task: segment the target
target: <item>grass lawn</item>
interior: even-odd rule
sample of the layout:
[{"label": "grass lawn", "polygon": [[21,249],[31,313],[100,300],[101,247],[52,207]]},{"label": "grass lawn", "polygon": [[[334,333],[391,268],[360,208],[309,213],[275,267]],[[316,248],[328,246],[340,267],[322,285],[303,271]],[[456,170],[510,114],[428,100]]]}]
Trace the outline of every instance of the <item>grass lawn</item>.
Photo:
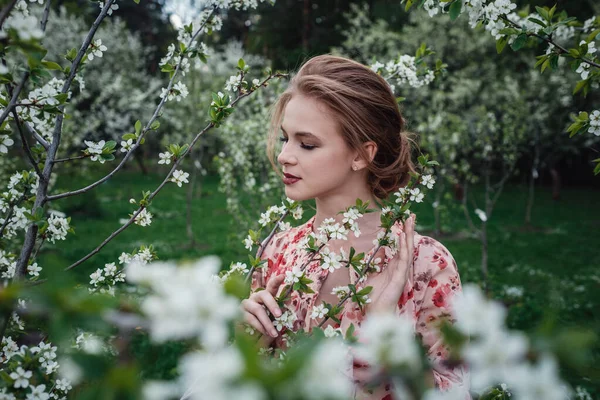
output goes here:
[{"label": "grass lawn", "polygon": [[[536,328],[546,317],[565,327],[577,326],[599,331],[600,283],[600,210],[600,192],[581,189],[563,189],[561,201],[551,200],[550,191],[543,188],[537,189],[532,221],[537,230],[522,230],[526,200],[526,188],[517,185],[506,187],[489,222],[489,261],[491,296],[505,302],[510,307],[509,326],[527,331]],[[161,259],[193,259],[205,255],[218,255],[227,266],[231,261],[247,261],[247,253],[241,244],[231,240],[235,227],[225,209],[225,196],[217,191],[217,177],[207,177],[203,184],[201,197],[194,200],[192,209],[193,225],[196,246],[189,248],[185,224],[187,187],[179,188],[171,183],[153,201],[149,211],[154,215],[151,227],[131,226],[96,255],[74,270],[83,285],[89,282],[89,274],[106,263],[116,261],[121,252],[129,252],[143,244],[153,244]],[[118,219],[127,218],[134,208],[128,201],[132,197],[140,200],[142,190],[152,190],[160,183],[161,177],[157,175],[142,176],[132,171],[123,171],[112,179],[85,195],[57,201],[54,206],[68,213],[77,233],[54,245],[46,244],[38,259],[41,266],[66,267],[84,256],[121,225]],[[463,282],[478,282],[481,253],[478,239],[439,238],[456,258]],[[431,204],[426,202],[414,208],[418,218],[418,228],[424,232],[433,230],[433,214]],[[52,193],[78,188],[94,180],[94,176],[63,178],[55,187]],[[444,222],[453,233],[466,231],[467,225],[457,207]],[[600,396],[599,385],[584,379],[579,372],[567,371],[573,384],[581,384]],[[505,292],[509,286],[523,289],[523,296],[511,296]],[[599,375],[597,370],[590,370],[588,376]],[[597,362],[599,351],[592,355]]]}]

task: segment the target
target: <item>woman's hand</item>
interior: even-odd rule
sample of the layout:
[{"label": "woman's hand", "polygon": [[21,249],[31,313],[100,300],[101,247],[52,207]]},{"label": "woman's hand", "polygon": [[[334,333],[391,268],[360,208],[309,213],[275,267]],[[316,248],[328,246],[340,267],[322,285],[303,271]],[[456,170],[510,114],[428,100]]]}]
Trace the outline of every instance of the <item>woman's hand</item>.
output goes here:
[{"label": "woman's hand", "polygon": [[364,287],[371,286],[373,287],[370,297],[372,302],[367,305],[367,312],[393,311],[397,305],[408,279],[409,272],[412,265],[414,254],[414,229],[415,215],[413,214],[403,223],[403,229],[398,239],[398,251],[395,256],[391,259],[387,267],[381,273],[371,273],[366,280]]},{"label": "woman's hand", "polygon": [[244,299],[241,303],[241,307],[243,312],[244,321],[255,329],[262,333],[263,335],[275,338],[278,334],[267,312],[267,308],[270,313],[276,317],[280,317],[282,313],[274,297],[277,293],[280,286],[284,282],[285,275],[281,274],[270,279],[265,290],[263,290],[253,293],[248,299]]}]

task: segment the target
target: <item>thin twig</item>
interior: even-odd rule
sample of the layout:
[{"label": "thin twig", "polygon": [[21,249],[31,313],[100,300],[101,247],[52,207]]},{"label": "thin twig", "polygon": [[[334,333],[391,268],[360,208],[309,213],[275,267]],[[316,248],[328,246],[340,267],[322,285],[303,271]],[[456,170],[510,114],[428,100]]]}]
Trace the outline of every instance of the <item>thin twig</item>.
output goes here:
[{"label": "thin twig", "polygon": [[[117,166],[105,176],[97,181],[83,188],[76,190],[48,196],[47,198],[47,202],[84,193],[94,188],[108,180],[120,170],[128,160],[136,149],[140,146],[141,142],[153,123],[158,117],[160,111],[167,100],[166,94],[160,101],[151,118],[141,132],[137,140]],[[194,42],[196,38],[215,13],[216,8],[213,8],[212,12],[203,23],[190,40],[188,47]],[[175,77],[180,69],[184,57],[181,57],[171,78],[167,87],[167,93],[171,90],[174,84]]]},{"label": "thin twig", "polygon": [[27,140],[24,134],[17,112],[13,108],[12,114],[20,136],[22,143],[22,145],[26,155],[34,169],[36,173],[40,179],[44,179],[44,178],[34,158],[30,148]]},{"label": "thin twig", "polygon": [[[289,213],[289,209],[286,210],[279,219],[267,237],[259,246],[256,258],[260,259],[266,248],[274,236],[280,224],[283,220]],[[246,284],[252,276],[256,268],[253,266],[250,270],[246,276],[245,280]]]},{"label": "thin twig", "polygon": [[79,159],[87,158],[91,156],[92,155],[83,155],[79,156],[76,156],[68,158],[56,159],[52,162],[56,163],[59,163],[71,161]]},{"label": "thin twig", "polygon": [[23,89],[30,75],[30,71],[24,72],[24,74],[18,86],[14,90],[10,101],[0,116],[0,125],[2,124],[8,115],[12,110],[14,108],[17,101],[18,97]]}]

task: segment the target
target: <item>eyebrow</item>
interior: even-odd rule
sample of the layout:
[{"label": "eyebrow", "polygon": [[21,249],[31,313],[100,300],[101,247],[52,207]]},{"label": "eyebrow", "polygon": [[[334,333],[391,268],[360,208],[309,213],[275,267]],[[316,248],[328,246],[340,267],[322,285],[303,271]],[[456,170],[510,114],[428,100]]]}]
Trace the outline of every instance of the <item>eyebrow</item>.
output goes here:
[{"label": "eyebrow", "polygon": [[[317,136],[309,132],[304,131],[300,131],[295,133],[296,136],[303,137],[312,138],[316,140],[320,140]],[[283,127],[284,126],[280,126],[281,129],[287,136],[288,134]]]}]

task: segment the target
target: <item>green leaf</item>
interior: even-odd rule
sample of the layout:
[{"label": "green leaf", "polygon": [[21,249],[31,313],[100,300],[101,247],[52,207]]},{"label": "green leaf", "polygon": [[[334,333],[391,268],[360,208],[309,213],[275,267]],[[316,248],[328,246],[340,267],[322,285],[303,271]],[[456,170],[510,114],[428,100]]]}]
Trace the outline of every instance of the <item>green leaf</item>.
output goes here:
[{"label": "green leaf", "polygon": [[68,94],[67,93],[63,93],[55,96],[56,100],[57,100],[61,103],[65,103],[66,102],[68,98]]},{"label": "green leaf", "polygon": [[589,84],[589,81],[587,80],[580,80],[576,85],[574,89],[573,94],[576,94],[582,90],[585,86]]},{"label": "green leaf", "polygon": [[540,14],[546,21],[550,22],[548,11],[546,8],[542,8],[542,7],[537,6],[535,7],[539,15]]},{"label": "green leaf", "polygon": [[529,17],[529,21],[533,22],[545,28],[548,25],[542,21],[536,18],[532,18],[534,17],[530,18]]},{"label": "green leaf", "polygon": [[496,49],[498,54],[501,54],[505,47],[508,42],[508,41],[507,37],[503,37],[496,41]]},{"label": "green leaf", "polygon": [[528,38],[527,34],[523,33],[519,35],[518,35],[511,45],[511,48],[515,51],[517,51],[521,49],[527,42]]},{"label": "green leaf", "polygon": [[42,61],[42,65],[51,70],[58,70],[62,71],[62,68],[58,63],[50,61]]},{"label": "green leaf", "polygon": [[455,20],[460,14],[462,9],[462,0],[456,0],[451,4],[449,9],[449,13],[451,20]]},{"label": "green leaf", "polygon": [[182,52],[183,54],[186,50],[186,47],[184,43],[180,42],[179,45],[181,54]]},{"label": "green leaf", "polygon": [[137,4],[141,3],[140,2],[140,0],[132,0]]},{"label": "green leaf", "polygon": [[137,120],[135,124],[135,133],[139,135],[142,129],[142,124],[140,120]]},{"label": "green leaf", "polygon": [[238,67],[240,70],[244,70],[245,66],[245,62],[242,57],[238,61]]},{"label": "green leaf", "polygon": [[160,122],[156,120],[151,124],[151,125],[150,129],[155,130],[159,128],[160,126]]},{"label": "green leaf", "polygon": [[588,43],[593,41],[600,33],[600,29],[596,29],[596,30],[589,34],[586,41],[588,42]]},{"label": "green leaf", "polygon": [[107,142],[106,142],[103,148],[103,150],[111,151],[112,150],[116,147],[116,141],[112,140]]},{"label": "green leaf", "polygon": [[594,169],[594,175],[596,175],[600,174],[600,159],[597,159],[592,161],[597,163]]},{"label": "green leaf", "polygon": [[132,133],[129,133],[122,136],[122,139],[126,141],[132,139],[130,140],[134,140],[138,137],[136,135]]}]

